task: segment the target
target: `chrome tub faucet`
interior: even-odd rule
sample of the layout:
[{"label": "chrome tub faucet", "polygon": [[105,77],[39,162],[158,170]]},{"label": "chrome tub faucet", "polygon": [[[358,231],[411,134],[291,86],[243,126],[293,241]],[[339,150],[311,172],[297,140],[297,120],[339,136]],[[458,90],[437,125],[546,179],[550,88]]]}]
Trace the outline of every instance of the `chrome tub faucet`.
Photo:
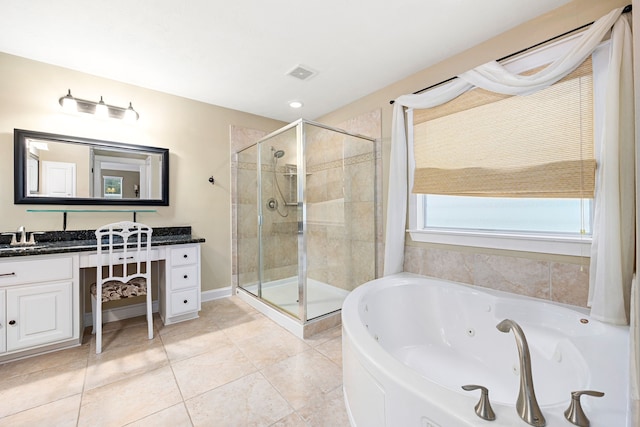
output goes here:
[{"label": "chrome tub faucet", "polygon": [[519,416],[527,423],[533,426],[542,427],[546,425],[546,421],[537,402],[534,389],[531,366],[531,358],[529,349],[526,338],[522,329],[514,320],[506,319],[499,323],[496,327],[499,331],[506,333],[513,331],[518,349],[520,366],[520,381],[519,392],[516,404],[516,410]]}]

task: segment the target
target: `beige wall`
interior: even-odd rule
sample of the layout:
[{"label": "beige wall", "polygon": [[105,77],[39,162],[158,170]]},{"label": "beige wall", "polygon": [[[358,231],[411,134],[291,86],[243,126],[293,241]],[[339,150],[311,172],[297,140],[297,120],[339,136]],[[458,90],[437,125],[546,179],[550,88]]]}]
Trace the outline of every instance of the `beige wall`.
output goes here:
[{"label": "beige wall", "polygon": [[[155,227],[191,225],[195,235],[207,239],[202,248],[202,286],[204,291],[231,285],[231,215],[229,125],[238,125],[270,132],[282,126],[282,122],[198,102],[66,69],[0,53],[0,179],[6,183],[13,183],[13,129],[16,128],[167,148],[170,150],[170,207],[157,207],[157,213],[141,213],[137,219]],[[51,213],[24,213],[28,208],[52,208],[44,205],[13,205],[13,184],[0,187],[0,231],[11,231],[24,224],[28,231],[41,230],[62,230],[62,215]],[[69,88],[77,98],[98,100],[102,95],[107,103],[126,107],[131,100],[141,119],[135,124],[114,120],[102,120],[86,115],[72,115],[62,112],[57,100],[66,93]],[[91,229],[108,222],[131,218],[128,214],[70,213],[68,220],[68,230]],[[217,180],[213,186],[207,181],[211,175]]]},{"label": "beige wall", "polygon": [[[491,287],[496,280],[498,289],[550,299],[576,305],[585,305],[588,280],[588,275],[582,265],[588,264],[588,257],[576,257],[419,243],[412,242],[407,234],[407,245],[405,252],[405,270]],[[440,82],[483,63],[503,57],[593,21],[604,15],[614,8],[627,5],[629,0],[574,0],[566,5],[500,35],[380,90],[316,120],[332,125],[376,108],[382,108],[383,199],[385,218],[391,137],[392,106],[389,101],[401,95],[410,93]],[[522,274],[512,275],[514,271]]]}]

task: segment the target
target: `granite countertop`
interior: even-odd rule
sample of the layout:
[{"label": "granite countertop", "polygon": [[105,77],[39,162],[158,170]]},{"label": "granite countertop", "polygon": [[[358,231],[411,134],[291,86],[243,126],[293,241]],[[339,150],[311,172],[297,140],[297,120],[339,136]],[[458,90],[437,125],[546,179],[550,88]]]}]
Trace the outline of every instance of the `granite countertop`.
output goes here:
[{"label": "granite countertop", "polygon": [[[35,235],[36,245],[18,246],[10,246],[11,236],[0,236],[0,258],[9,257],[63,253],[92,251],[96,251],[97,242],[95,238],[95,230],[80,230],[76,231],[51,231]],[[160,227],[153,228],[152,241],[152,246],[160,246],[195,243],[204,243],[206,239],[196,237],[191,234],[191,227]]]}]

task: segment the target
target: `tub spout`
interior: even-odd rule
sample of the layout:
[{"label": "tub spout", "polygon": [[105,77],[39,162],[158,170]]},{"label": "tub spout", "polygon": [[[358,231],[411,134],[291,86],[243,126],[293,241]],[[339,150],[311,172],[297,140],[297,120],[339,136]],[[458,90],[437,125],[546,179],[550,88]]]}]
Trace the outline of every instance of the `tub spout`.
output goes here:
[{"label": "tub spout", "polygon": [[519,416],[527,423],[533,426],[542,427],[546,425],[545,419],[539,407],[535,394],[532,377],[531,364],[531,358],[526,338],[520,326],[514,321],[509,319],[505,319],[496,326],[499,331],[506,333],[513,330],[519,355],[520,367],[520,381],[519,392],[516,404],[516,409]]}]

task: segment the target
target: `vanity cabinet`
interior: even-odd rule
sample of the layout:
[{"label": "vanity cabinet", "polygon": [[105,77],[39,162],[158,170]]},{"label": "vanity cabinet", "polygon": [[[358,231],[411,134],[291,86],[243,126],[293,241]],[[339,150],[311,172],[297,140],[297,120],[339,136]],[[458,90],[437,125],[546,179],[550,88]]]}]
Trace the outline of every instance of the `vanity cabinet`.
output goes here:
[{"label": "vanity cabinet", "polygon": [[201,308],[200,254],[200,244],[171,246],[167,250],[165,280],[160,282],[160,315],[165,325],[199,317],[198,312]]},{"label": "vanity cabinet", "polygon": [[0,261],[0,361],[19,357],[41,351],[79,344],[79,302],[78,255],[44,255],[26,257],[22,259],[11,258]]}]

